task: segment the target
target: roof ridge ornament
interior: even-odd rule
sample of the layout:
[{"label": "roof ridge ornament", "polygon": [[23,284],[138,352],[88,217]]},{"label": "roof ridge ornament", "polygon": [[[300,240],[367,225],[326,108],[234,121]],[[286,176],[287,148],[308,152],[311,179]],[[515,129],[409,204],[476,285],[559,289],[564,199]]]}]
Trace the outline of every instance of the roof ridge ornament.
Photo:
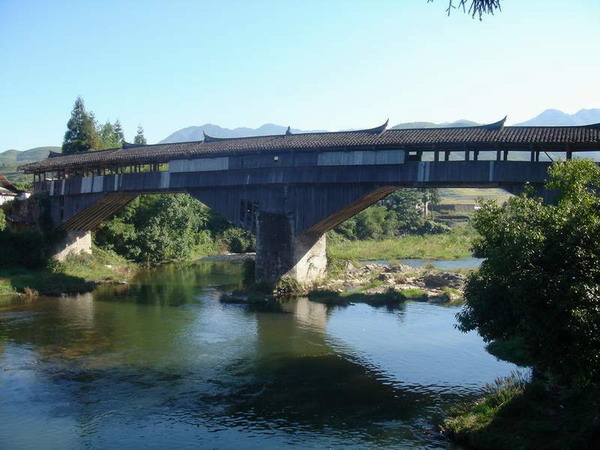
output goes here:
[{"label": "roof ridge ornament", "polygon": [[291,133],[291,128],[292,127],[288,126],[286,131],[285,134],[287,136],[293,135],[292,131]]},{"label": "roof ridge ornament", "polygon": [[389,121],[389,117],[383,124],[377,127],[369,129],[359,130],[357,131],[359,132],[376,134],[380,134],[384,132],[387,128]]},{"label": "roof ridge ornament", "polygon": [[481,125],[478,127],[486,130],[493,131],[499,130],[503,128],[505,123],[507,119],[506,115],[504,118],[499,121],[493,123]]},{"label": "roof ridge ornament", "polygon": [[203,129],[203,141],[206,142],[215,142],[220,140],[220,138],[215,137],[208,135]]}]

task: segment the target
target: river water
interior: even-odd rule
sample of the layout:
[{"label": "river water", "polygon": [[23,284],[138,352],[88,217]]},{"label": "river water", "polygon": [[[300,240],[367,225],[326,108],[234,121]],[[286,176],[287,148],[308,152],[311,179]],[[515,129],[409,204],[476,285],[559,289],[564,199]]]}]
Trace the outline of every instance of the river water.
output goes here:
[{"label": "river water", "polygon": [[16,300],[0,302],[0,449],[189,449],[370,448],[456,448],[440,438],[434,430],[449,407],[475,397],[482,385],[517,368],[486,353],[482,340],[475,334],[462,334],[454,328],[457,308],[411,301],[394,308],[359,305],[329,307],[303,298],[268,307],[222,304],[217,300],[222,290],[241,286],[243,265],[224,262],[208,262],[187,266],[171,265],[140,273],[130,287],[100,287],[94,293],[60,298],[40,298],[33,301]]}]

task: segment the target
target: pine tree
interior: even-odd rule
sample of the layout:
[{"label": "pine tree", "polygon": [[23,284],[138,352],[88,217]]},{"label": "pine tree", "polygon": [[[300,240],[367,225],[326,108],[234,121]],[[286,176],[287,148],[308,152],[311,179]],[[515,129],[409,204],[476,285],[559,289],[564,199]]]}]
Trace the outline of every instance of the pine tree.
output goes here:
[{"label": "pine tree", "polygon": [[114,124],[114,137],[116,144],[117,142],[117,147],[122,147],[125,141],[124,137],[124,133],[121,124],[119,120],[117,120]]},{"label": "pine tree", "polygon": [[144,131],[142,126],[138,125],[137,133],[134,139],[134,144],[145,145],[147,144],[147,140],[144,136]]},{"label": "pine tree", "polygon": [[93,114],[88,114],[85,109],[84,102],[79,95],[76,100],[69,120],[67,124],[67,130],[64,137],[62,148],[64,154],[88,151],[93,148],[97,142],[97,135],[94,118]]},{"label": "pine tree", "polygon": [[115,126],[109,121],[105,122],[100,128],[99,132],[100,142],[99,149],[106,149],[115,148],[119,146],[119,144],[116,139],[115,134]]}]

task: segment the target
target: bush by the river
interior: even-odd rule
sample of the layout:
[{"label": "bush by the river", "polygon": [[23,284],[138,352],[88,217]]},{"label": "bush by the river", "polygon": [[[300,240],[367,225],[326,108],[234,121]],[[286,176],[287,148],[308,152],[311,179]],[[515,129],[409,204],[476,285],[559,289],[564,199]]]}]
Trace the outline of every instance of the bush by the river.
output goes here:
[{"label": "bush by the river", "polygon": [[477,330],[485,340],[492,343],[490,349],[498,355],[505,353],[512,360],[533,366],[531,383],[503,383],[492,389],[480,400],[455,410],[444,426],[452,436],[477,448],[503,449],[524,448],[598,448],[600,443],[600,169],[592,160],[555,161],[549,170],[547,188],[556,191],[558,202],[554,205],[545,204],[530,191],[513,198],[501,206],[491,202],[483,202],[471,223],[481,236],[475,240],[474,255],[485,259],[478,271],[471,274],[465,290],[466,306],[458,315],[459,328],[464,331]]},{"label": "bush by the river", "polygon": [[102,224],[95,235],[95,241],[100,247],[111,250],[132,261],[154,264],[171,260],[187,260],[199,256],[218,252],[223,244],[227,250],[234,252],[251,251],[254,247],[254,240],[251,234],[240,229],[234,228],[225,220],[215,215],[208,207],[186,194],[164,194],[139,196],[111,220]]},{"label": "bush by the river", "polygon": [[550,167],[548,188],[557,190],[559,198],[557,205],[546,205],[531,192],[512,198],[502,206],[492,202],[483,202],[472,222],[480,237],[475,240],[474,255],[486,259],[478,271],[471,275],[465,293],[467,307],[458,316],[461,329],[467,331],[476,329],[488,341],[518,337],[535,360],[536,369],[556,377],[559,382],[583,384],[600,379],[600,193],[600,169],[593,161],[575,160],[555,163]]},{"label": "bush by the river", "polygon": [[249,231],[233,227],[225,230],[220,236],[220,240],[228,251],[235,253],[243,253],[255,251],[256,242],[253,234]]}]

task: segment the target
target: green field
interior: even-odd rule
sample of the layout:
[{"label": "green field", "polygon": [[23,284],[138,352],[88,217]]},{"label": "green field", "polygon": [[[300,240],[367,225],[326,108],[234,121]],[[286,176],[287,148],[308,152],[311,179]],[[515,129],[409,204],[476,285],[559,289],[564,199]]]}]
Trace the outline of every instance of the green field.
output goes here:
[{"label": "green field", "polygon": [[479,198],[483,198],[487,200],[495,200],[502,204],[512,195],[501,189],[493,188],[445,188],[440,189],[441,203],[442,205],[447,204],[475,204]]},{"label": "green field", "polygon": [[327,249],[327,255],[332,260],[384,260],[407,259],[415,258],[420,259],[445,260],[466,258],[471,256],[471,244],[477,233],[469,226],[462,226],[453,229],[449,234],[414,236],[409,235],[392,239],[379,240],[366,240],[354,241],[329,239]]}]

